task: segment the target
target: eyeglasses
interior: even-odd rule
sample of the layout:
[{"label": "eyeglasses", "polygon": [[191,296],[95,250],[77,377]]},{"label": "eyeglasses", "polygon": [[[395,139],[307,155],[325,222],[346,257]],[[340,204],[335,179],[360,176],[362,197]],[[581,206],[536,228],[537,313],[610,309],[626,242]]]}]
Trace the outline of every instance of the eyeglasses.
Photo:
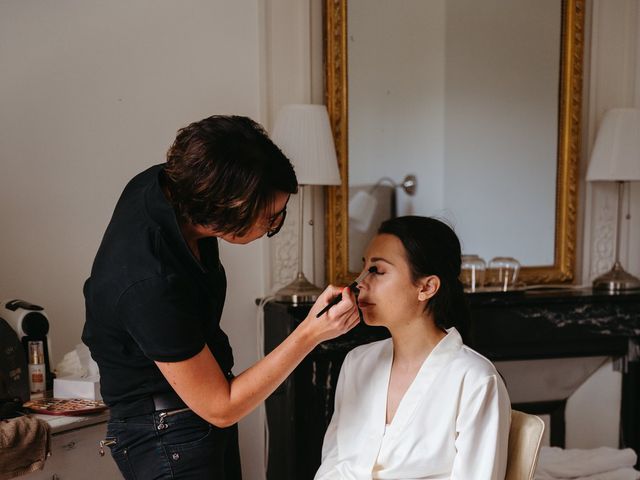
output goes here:
[{"label": "eyeglasses", "polygon": [[267,231],[267,237],[272,237],[278,233],[281,229],[284,223],[286,216],[286,205],[281,211],[272,216],[269,220],[269,227]]}]

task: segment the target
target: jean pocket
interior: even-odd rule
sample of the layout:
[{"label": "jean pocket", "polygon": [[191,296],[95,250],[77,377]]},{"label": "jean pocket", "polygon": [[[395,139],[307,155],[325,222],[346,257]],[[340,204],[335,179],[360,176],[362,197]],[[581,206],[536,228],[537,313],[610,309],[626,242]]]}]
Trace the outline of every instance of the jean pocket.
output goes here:
[{"label": "jean pocket", "polygon": [[211,438],[214,427],[191,411],[175,415],[176,416],[165,419],[166,428],[160,431],[160,437],[163,444],[168,448],[183,450],[199,446],[201,444],[206,443]]},{"label": "jean pocket", "polygon": [[[228,443],[228,436],[226,431],[205,423],[207,425],[201,429],[193,430],[187,435],[182,429],[175,429],[172,435],[168,435],[163,438],[165,449],[172,471],[176,478],[205,478],[220,479],[227,478],[225,472],[225,453]],[[164,431],[169,432],[173,427],[173,425]]]}]

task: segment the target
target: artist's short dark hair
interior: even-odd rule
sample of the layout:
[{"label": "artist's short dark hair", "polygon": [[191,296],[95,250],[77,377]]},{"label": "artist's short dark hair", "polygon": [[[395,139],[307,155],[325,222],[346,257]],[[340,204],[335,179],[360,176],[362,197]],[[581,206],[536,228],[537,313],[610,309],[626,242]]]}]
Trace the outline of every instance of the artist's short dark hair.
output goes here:
[{"label": "artist's short dark hair", "polygon": [[171,197],[171,201],[179,220],[210,227],[218,232],[244,235],[272,203],[276,192],[296,193],[298,184],[292,164],[279,148],[274,144],[260,125],[248,117],[215,115],[193,123],[178,131],[176,139],[168,151],[165,169],[165,183]]},{"label": "artist's short dark hair", "polygon": [[378,231],[379,234],[390,234],[399,238],[404,247],[411,272],[413,283],[426,276],[435,275],[440,279],[440,287],[438,291],[429,301],[426,308],[434,317],[436,325],[442,328],[456,327],[465,338],[469,323],[469,307],[464,293],[463,286],[459,279],[461,268],[461,248],[459,240],[453,229],[443,222],[435,218],[418,216],[405,216],[391,219],[382,223]]}]

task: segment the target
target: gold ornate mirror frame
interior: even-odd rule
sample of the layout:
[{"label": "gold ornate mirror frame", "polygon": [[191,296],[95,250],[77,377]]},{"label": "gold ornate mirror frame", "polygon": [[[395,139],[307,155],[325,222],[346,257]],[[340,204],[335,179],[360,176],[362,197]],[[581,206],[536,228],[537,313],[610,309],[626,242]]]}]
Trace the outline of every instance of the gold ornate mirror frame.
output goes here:
[{"label": "gold ornate mirror frame", "polygon": [[[520,273],[520,279],[527,284],[572,282],[574,275],[576,250],[577,184],[580,144],[580,129],[583,65],[585,0],[561,0],[563,4],[561,59],[557,164],[554,264],[547,266],[524,266]],[[324,48],[326,99],[335,142],[342,181],[341,185],[328,188],[326,206],[326,268],[328,282],[335,284],[348,284],[357,276],[357,272],[348,272],[348,114],[347,51],[347,0],[324,0]]]}]

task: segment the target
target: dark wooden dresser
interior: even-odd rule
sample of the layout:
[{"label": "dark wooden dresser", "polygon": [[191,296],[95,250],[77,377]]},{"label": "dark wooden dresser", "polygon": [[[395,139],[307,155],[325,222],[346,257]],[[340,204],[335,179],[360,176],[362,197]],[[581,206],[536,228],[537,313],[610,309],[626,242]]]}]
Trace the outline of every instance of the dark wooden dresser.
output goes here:
[{"label": "dark wooden dresser", "polygon": [[[466,343],[493,361],[524,360],[577,357],[608,356],[622,359],[623,380],[621,414],[621,447],[630,447],[640,452],[640,292],[613,295],[594,292],[590,289],[580,290],[546,290],[530,292],[484,293],[468,295],[472,320],[464,335]],[[269,453],[267,479],[272,480],[301,480],[312,479],[319,465],[323,436],[333,411],[334,391],[344,356],[355,346],[388,337],[387,329],[360,324],[346,335],[319,345],[300,365],[280,388],[266,401],[267,419],[269,430]],[[265,352],[272,351],[305,317],[311,305],[294,306],[270,301],[264,307]],[[564,446],[564,406],[567,398],[544,404],[518,404],[517,408],[534,413],[550,413],[552,417],[551,445]]]}]

